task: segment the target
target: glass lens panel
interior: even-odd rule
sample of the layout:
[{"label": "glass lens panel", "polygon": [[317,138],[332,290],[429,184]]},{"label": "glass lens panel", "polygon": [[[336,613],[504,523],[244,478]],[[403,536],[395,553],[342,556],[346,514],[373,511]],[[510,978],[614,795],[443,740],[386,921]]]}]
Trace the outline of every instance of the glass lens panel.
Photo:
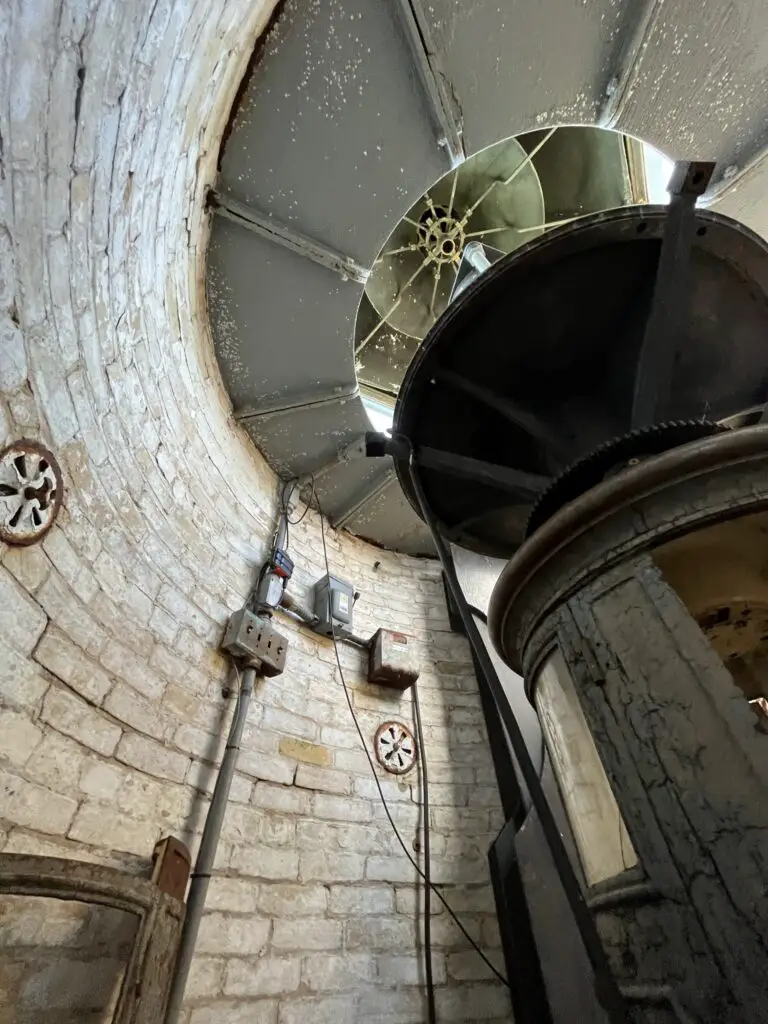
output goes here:
[{"label": "glass lens panel", "polygon": [[619,874],[637,863],[637,856],[631,842],[576,694],[575,686],[560,651],[556,650],[542,668],[535,686],[535,702],[555,774],[571,825],[587,883],[591,885]]}]

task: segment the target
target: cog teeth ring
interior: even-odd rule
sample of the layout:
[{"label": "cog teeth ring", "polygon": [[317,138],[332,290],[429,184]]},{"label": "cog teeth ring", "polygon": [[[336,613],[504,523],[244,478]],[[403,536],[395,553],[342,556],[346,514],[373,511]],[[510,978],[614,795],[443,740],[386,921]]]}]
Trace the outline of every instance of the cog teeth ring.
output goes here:
[{"label": "cog teeth ring", "polygon": [[530,536],[561,508],[601,482],[611,470],[639,462],[644,457],[655,455],[679,446],[730,429],[724,425],[702,419],[674,421],[645,427],[614,438],[570,465],[542,492],[531,510],[526,529],[526,537]]}]

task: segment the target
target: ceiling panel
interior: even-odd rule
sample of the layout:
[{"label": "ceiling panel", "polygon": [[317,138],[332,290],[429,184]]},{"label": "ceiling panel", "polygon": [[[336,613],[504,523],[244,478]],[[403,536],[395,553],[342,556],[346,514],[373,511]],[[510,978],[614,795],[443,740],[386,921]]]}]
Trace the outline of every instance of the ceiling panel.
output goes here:
[{"label": "ceiling panel", "polygon": [[682,0],[676,3],[658,3],[614,128],[645,138],[671,157],[720,161],[716,180],[729,165],[737,164],[766,140],[765,96],[768,83],[768,5],[762,0],[744,0],[738,4],[719,0]]},{"label": "ceiling panel", "polygon": [[363,287],[323,267],[217,215],[214,220],[208,259],[208,309],[219,363],[235,409],[284,396],[322,394],[335,386],[355,386],[352,344],[354,321]]},{"label": "ceiling panel", "polygon": [[437,145],[435,130],[398,20],[396,3],[371,0],[287,0],[277,24],[260,51],[224,151],[218,187],[370,266],[388,231],[419,194],[448,169],[447,157]]},{"label": "ceiling panel", "polygon": [[458,4],[455,0],[430,0],[422,5],[431,23],[433,35],[457,103],[463,115],[466,151],[470,154],[503,138],[545,125],[562,124],[595,124],[605,96],[625,8],[614,0],[551,0],[475,0]]},{"label": "ceiling panel", "polygon": [[731,216],[745,224],[763,237],[768,239],[768,204],[765,199],[768,194],[768,154],[735,182],[732,188],[722,195],[711,207],[719,212]]},{"label": "ceiling panel", "polygon": [[286,477],[298,476],[317,471],[336,458],[339,449],[371,428],[360,398],[356,397],[324,405],[293,409],[288,413],[265,415],[250,419],[240,421],[259,448],[268,453],[269,462],[279,474]]}]

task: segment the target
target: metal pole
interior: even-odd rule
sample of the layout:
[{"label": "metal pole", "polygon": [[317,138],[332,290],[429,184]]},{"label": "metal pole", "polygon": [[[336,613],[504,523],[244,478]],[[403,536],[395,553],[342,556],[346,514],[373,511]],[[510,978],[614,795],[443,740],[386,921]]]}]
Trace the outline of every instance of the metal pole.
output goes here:
[{"label": "metal pole", "polygon": [[452,556],[429,507],[417,469],[417,462],[413,448],[408,440],[411,451],[409,466],[411,482],[424,520],[431,532],[448,585],[460,614],[466,634],[491,692],[508,735],[567,899],[593,969],[596,995],[611,1024],[626,1024],[628,1018],[625,1004],[616,980],[611,971],[606,953],[577,877],[566,850],[558,826],[548,802],[521,730],[469,608],[460,585]]},{"label": "metal pole", "polygon": [[235,769],[237,764],[242,736],[254,687],[256,672],[254,668],[248,667],[243,672],[239,694],[226,746],[203,831],[202,839],[191,880],[187,901],[185,918],[175,965],[165,1017],[165,1024],[174,1024],[178,1021],[207,895],[209,884]]}]

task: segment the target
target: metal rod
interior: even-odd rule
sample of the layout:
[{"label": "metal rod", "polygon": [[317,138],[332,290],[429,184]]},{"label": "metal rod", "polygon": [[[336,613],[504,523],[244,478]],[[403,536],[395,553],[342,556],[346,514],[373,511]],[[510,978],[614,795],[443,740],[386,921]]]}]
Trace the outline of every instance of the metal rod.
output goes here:
[{"label": "metal rod", "polygon": [[691,256],[696,220],[696,200],[705,190],[714,169],[714,163],[681,161],[675,166],[669,188],[671,198],[666,218],[654,285],[653,295],[637,363],[631,423],[633,431],[648,426],[664,416],[669,397],[676,353],[690,317]]},{"label": "metal rod", "polygon": [[266,404],[259,408],[243,408],[234,412],[234,418],[240,422],[271,416],[279,416],[297,411],[318,408],[343,402],[359,396],[359,387],[355,385],[336,385],[331,392],[320,392],[316,397],[308,394],[299,395],[294,393],[293,398],[290,393],[277,403],[272,405]]},{"label": "metal rod", "polygon": [[263,237],[338,274],[345,280],[351,280],[365,284],[369,275],[369,270],[358,263],[351,257],[335,250],[321,242],[290,227],[264,214],[247,204],[223,193],[212,191],[210,194],[213,206],[218,214]]},{"label": "metal rod", "polygon": [[455,115],[453,104],[447,84],[448,80],[440,65],[439,51],[432,38],[429,23],[419,0],[398,0],[399,19],[403,29],[426,96],[430,103],[435,123],[439,133],[438,143],[443,145],[453,166],[463,163],[465,156],[461,126]]},{"label": "metal rod", "polygon": [[412,485],[424,520],[431,532],[448,585],[460,614],[465,631],[498,708],[531,799],[594,973],[596,995],[612,1024],[626,1024],[627,1018],[624,1001],[615,978],[611,972],[606,953],[556,822],[521,730],[477,626],[468,606],[457,576],[452,556],[428,506],[411,448],[409,468]]},{"label": "metal rod", "polygon": [[185,916],[165,1017],[165,1024],[174,1024],[178,1022],[204,908],[232,782],[239,755],[241,740],[254,687],[257,670],[248,666],[244,671],[226,746],[205,823],[199,851],[191,878]]},{"label": "metal rod", "polygon": [[421,773],[422,823],[424,867],[424,947],[428,1018],[429,1024],[436,1024],[437,1020],[433,974],[431,926],[431,886],[430,815],[428,771],[418,690],[418,685],[413,685],[413,712],[416,726],[419,761]]},{"label": "metal rod", "polygon": [[551,128],[541,141],[526,156],[510,175],[505,179],[492,182],[476,201],[471,205],[465,213],[460,223],[464,227],[476,209],[498,185],[505,187],[512,183],[513,181],[533,159],[533,158],[553,135],[557,130],[557,128]]}]

